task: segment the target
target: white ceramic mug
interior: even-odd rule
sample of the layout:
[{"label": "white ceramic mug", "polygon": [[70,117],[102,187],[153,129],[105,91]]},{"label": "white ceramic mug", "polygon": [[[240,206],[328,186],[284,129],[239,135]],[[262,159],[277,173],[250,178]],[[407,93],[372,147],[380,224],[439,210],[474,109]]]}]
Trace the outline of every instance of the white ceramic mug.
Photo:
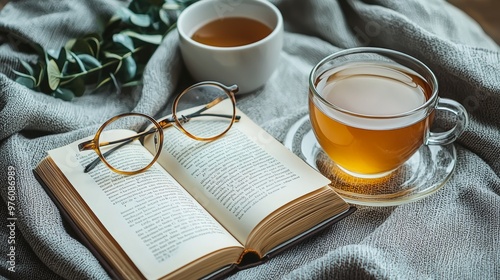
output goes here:
[{"label": "white ceramic mug", "polygon": [[[283,20],[280,11],[270,1],[256,0],[202,0],[187,7],[180,15],[177,21],[177,27],[180,39],[179,45],[184,62],[188,70],[194,79],[198,81],[205,80],[211,80],[227,84],[235,84],[239,86],[239,93],[249,93],[262,87],[272,75],[278,64],[283,43]],[[271,33],[266,37],[258,41],[245,45],[233,47],[218,47],[200,43],[192,39],[192,35],[202,26],[213,20],[220,19],[225,17],[246,17],[259,21],[272,29]],[[243,30],[240,32],[249,32]]]}]

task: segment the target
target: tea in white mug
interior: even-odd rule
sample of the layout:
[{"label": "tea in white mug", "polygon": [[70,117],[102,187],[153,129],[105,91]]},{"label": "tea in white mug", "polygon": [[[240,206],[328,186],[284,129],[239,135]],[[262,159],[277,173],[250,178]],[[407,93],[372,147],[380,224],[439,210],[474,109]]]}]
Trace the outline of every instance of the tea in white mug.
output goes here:
[{"label": "tea in white mug", "polygon": [[199,43],[219,47],[234,47],[247,45],[263,39],[269,35],[272,31],[270,27],[263,23],[255,19],[244,17],[224,17],[208,22],[195,31],[191,38]]},{"label": "tea in white mug", "polygon": [[263,87],[270,78],[278,66],[283,43],[284,28],[282,15],[277,7],[268,0],[254,0],[236,1],[228,7],[227,1],[213,0],[196,1],[181,12],[177,21],[177,29],[179,36],[179,45],[183,60],[187,69],[194,80],[199,81],[211,80],[226,84],[237,84],[239,89],[238,95],[253,92]]}]

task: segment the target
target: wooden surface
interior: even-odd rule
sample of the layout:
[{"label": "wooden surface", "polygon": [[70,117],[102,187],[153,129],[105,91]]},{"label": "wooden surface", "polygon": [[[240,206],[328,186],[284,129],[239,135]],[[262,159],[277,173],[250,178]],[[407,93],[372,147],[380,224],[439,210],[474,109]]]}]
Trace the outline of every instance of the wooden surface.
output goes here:
[{"label": "wooden surface", "polygon": [[[488,34],[500,45],[500,0],[447,0],[452,4],[461,9],[468,14],[478,22],[483,28],[487,34]],[[4,8],[3,7],[9,0],[0,0],[0,9]]]},{"label": "wooden surface", "polygon": [[482,26],[486,33],[490,35],[496,42],[496,43],[500,45],[500,1],[496,0],[447,0],[452,4],[461,9],[468,14],[473,18]]}]

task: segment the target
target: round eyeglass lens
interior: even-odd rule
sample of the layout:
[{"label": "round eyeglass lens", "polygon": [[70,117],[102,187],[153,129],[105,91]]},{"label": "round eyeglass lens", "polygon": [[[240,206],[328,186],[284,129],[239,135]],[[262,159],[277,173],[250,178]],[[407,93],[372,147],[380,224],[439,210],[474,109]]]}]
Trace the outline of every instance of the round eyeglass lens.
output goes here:
[{"label": "round eyeglass lens", "polygon": [[[132,113],[116,117],[107,123],[101,130],[98,140],[101,157],[110,168],[120,173],[129,174],[143,171],[150,167],[155,161],[161,149],[163,139],[162,130],[155,120],[145,115]],[[144,141],[148,143],[150,153],[145,153],[143,145]]]},{"label": "round eyeglass lens", "polygon": [[200,140],[209,140],[220,136],[227,132],[232,125],[236,114],[234,102],[230,94],[223,88],[215,84],[205,84],[196,86],[185,91],[178,97],[177,102],[174,107],[173,113],[177,120],[177,124],[186,132],[192,136]]}]

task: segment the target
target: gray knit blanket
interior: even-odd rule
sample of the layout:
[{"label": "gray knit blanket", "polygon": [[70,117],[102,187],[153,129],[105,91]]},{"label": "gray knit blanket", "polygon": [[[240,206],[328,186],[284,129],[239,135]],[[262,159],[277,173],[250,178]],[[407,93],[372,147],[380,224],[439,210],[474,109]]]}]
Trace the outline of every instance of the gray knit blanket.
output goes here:
[{"label": "gray knit blanket", "polygon": [[[412,1],[362,0],[335,1],[331,0],[278,0],[274,2],[283,14],[286,34],[279,67],[262,90],[237,98],[237,106],[278,140],[283,141],[290,126],[307,113],[308,75],[313,65],[326,56],[341,49],[363,46],[378,46],[402,51],[426,63],[436,74],[440,87],[440,95],[461,102],[470,114],[470,125],[455,144],[457,151],[457,166],[451,179],[436,193],[418,201],[394,207],[359,207],[355,213],[319,234],[288,250],[266,263],[234,274],[231,279],[500,279],[500,49],[471,18],[450,4],[441,0]],[[97,260],[68,227],[57,208],[32,174],[32,169],[46,155],[46,151],[93,134],[106,119],[121,112],[135,111],[157,116],[169,113],[168,101],[190,80],[178,51],[178,37],[176,32],[170,32],[152,56],[143,74],[143,85],[130,91],[87,94],[68,102],[30,90],[14,81],[13,69],[20,69],[19,60],[36,61],[36,54],[18,51],[5,35],[12,33],[50,49],[59,49],[69,39],[102,30],[105,23],[124,2],[113,0],[72,1],[68,0],[26,0],[9,2],[0,12],[0,154],[0,180],[2,203],[0,207],[0,273],[7,279],[105,279],[110,278]],[[15,208],[9,208],[9,200],[14,195]],[[15,272],[12,268],[12,250],[15,255]],[[15,171],[14,180],[8,177],[10,171]]]}]

